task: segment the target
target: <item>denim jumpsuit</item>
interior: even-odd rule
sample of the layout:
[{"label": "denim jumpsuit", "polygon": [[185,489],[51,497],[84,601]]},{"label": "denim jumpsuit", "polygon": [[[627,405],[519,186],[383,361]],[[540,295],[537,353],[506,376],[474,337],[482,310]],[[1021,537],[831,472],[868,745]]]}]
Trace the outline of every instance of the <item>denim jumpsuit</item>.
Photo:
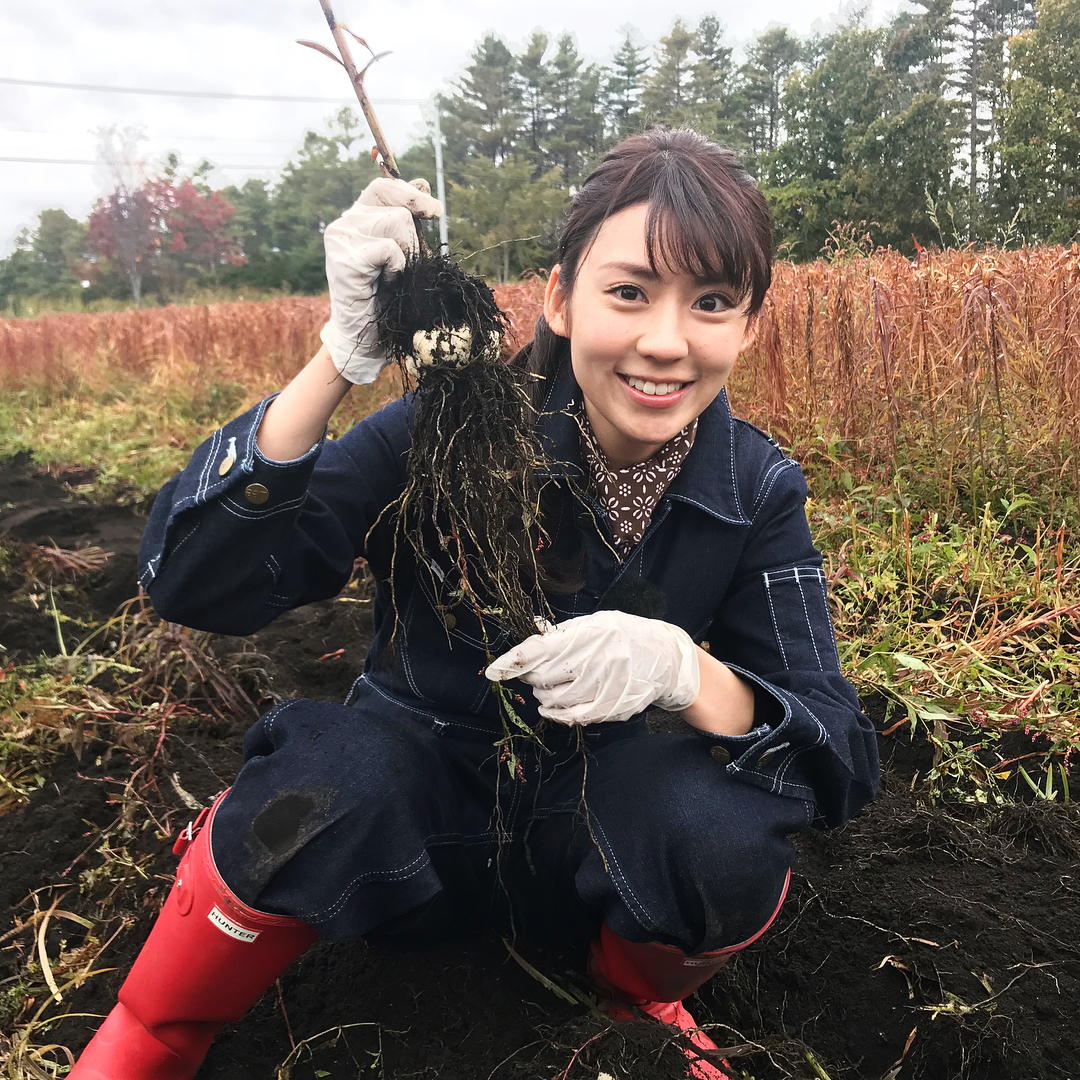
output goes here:
[{"label": "denim jumpsuit", "polygon": [[[537,736],[516,738],[513,761],[498,749],[505,730],[490,682],[481,625],[466,605],[455,602],[455,565],[432,537],[423,567],[403,543],[393,566],[397,627],[390,589],[394,523],[385,509],[403,489],[413,402],[406,396],[292,462],[269,461],[255,445],[265,401],[216,431],[157,496],[140,552],[140,581],[163,619],[232,636],[255,633],[284,610],[339,593],[361,555],[376,578],[374,641],[346,705],[289,698],[271,709],[247,733],[243,768],[214,818],[211,845],[218,871],[237,897],[256,909],[301,918],[324,936],[415,941],[482,926],[576,942],[594,937],[602,920],[629,941],[659,941],[695,954],[750,940],[768,921],[781,899],[792,857],[789,835],[811,824],[836,825],[857,812],[876,792],[879,774],[875,732],[840,670],[821,561],[805,518],[806,485],[800,467],[754,426],[733,418],[724,392],[701,414],[694,443],[636,547],[619,562],[605,512],[588,494],[575,419],[580,392],[568,362],[552,380],[539,425],[549,456],[552,511],[544,519],[556,554],[584,559],[580,591],[547,597],[558,621],[607,608],[676,623],[750,684],[755,696],[755,726],[748,734],[651,733],[644,716],[572,730],[540,720],[530,687],[510,681],[518,712]],[[488,625],[488,648],[494,657],[510,644]]]}]

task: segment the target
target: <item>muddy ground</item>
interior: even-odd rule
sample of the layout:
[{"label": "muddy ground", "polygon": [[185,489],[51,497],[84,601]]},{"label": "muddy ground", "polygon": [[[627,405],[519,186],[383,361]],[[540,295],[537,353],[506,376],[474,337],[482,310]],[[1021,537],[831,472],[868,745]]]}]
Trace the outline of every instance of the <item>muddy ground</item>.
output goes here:
[{"label": "muddy ground", "polygon": [[[1080,1076],[1080,816],[1078,807],[1018,805],[991,811],[929,805],[919,780],[931,762],[927,748],[904,741],[903,730],[881,740],[886,772],[882,796],[858,819],[839,830],[801,835],[791,892],[775,928],[701,991],[690,1007],[744,1073],[754,1077],[907,1078],[1063,1078]],[[271,1080],[294,1044],[303,1044],[292,1077],[584,1080],[602,1072],[642,1080],[684,1077],[683,1060],[657,1024],[605,1026],[583,1007],[563,1001],[512,960],[501,938],[479,935],[423,950],[396,953],[361,942],[315,946],[241,1022],[218,1037],[199,1080]],[[32,910],[31,891],[66,886],[63,907],[93,919],[105,935],[131,922],[104,952],[97,966],[115,968],[65,995],[72,1012],[105,1013],[168,887],[176,862],[154,822],[177,829],[191,817],[183,792],[203,803],[228,784],[239,764],[245,721],[202,719],[175,723],[153,761],[146,811],[129,834],[116,831],[116,795],[157,745],[153,731],[132,743],[102,724],[100,742],[55,756],[46,783],[25,806],[0,817],[0,936]],[[135,591],[134,565],[143,518],[128,508],[90,506],[70,491],[86,476],[39,473],[24,457],[0,466],[0,537],[7,545],[50,539],[68,549],[94,543],[114,553],[106,568],[59,596],[59,608],[74,619],[102,620]],[[341,700],[358,670],[370,634],[370,608],[359,591],[291,613],[252,638],[213,640],[218,656],[249,652],[247,684],[252,696],[295,695]],[[41,603],[35,610],[16,566],[0,584],[0,665],[56,651],[55,625]],[[517,944],[529,961],[557,983],[571,987],[584,958]],[[14,987],[33,944],[30,929],[0,944],[0,995]],[[78,1051],[97,1022],[69,1017],[47,1036]],[[111,841],[145,876],[100,856],[100,830],[112,829]],[[49,929],[49,955],[59,955],[60,931]],[[69,947],[79,941],[79,927],[63,924]],[[869,701],[868,713],[883,722],[881,704]],[[56,894],[46,889],[37,900],[46,907]],[[6,1034],[18,1023],[8,1004]],[[314,1037],[342,1026],[342,1038]]]}]

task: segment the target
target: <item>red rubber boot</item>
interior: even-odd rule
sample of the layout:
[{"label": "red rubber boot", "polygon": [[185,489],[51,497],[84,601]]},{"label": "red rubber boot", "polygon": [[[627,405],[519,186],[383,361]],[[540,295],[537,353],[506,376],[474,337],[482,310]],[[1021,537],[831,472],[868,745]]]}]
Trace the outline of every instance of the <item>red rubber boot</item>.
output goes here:
[{"label": "red rubber boot", "polygon": [[192,1080],[222,1024],[238,1021],[289,964],[315,941],[317,934],[300,920],[257,912],[240,902],[223,882],[214,864],[209,843],[211,819],[221,798],[178,838],[173,850],[182,856],[175,885],[118,995],[119,1000],[68,1075],[68,1080]]},{"label": "red rubber boot", "polygon": [[[699,1027],[682,1002],[729,962],[731,956],[760,938],[776,918],[785,898],[790,880],[789,871],[776,909],[763,928],[746,941],[717,951],[689,956],[677,948],[658,943],[632,943],[614,933],[606,924],[602,925],[600,939],[592,942],[588,972],[595,982],[614,996],[600,1007],[615,1021],[633,1020],[635,1008],[686,1033],[695,1047],[714,1052],[719,1048]],[[732,1080],[727,1074],[707,1060],[686,1050],[690,1060],[686,1075],[696,1080]]]}]

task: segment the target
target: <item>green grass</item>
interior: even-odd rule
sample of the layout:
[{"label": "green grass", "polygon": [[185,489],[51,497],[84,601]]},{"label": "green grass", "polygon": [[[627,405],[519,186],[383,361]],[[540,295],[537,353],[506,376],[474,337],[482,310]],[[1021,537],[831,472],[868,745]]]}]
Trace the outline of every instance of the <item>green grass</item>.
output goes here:
[{"label": "green grass", "polygon": [[[894,491],[855,490],[849,497],[810,505],[811,526],[827,560],[842,667],[862,693],[879,693],[891,702],[893,725],[925,730],[935,745],[935,767],[927,777],[933,792],[968,801],[1001,800],[1000,784],[1021,769],[1040,778],[1039,797],[1068,798],[1067,784],[1045,785],[1045,774],[1068,762],[1080,742],[1080,556],[1074,535],[1063,523],[1023,524],[1033,505],[1029,496],[985,506],[976,520],[960,515],[946,522],[930,510],[913,516]],[[1035,736],[1021,757],[1013,738],[1009,752],[1000,749],[1004,735]]]}]

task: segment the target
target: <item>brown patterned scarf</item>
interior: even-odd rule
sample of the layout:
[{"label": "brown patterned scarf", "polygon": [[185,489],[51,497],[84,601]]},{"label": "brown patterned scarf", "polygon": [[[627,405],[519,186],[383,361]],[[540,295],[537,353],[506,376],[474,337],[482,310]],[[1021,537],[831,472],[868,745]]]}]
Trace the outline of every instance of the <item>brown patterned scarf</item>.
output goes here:
[{"label": "brown patterned scarf", "polygon": [[613,469],[596,440],[583,403],[575,416],[579,424],[581,452],[591,474],[600,503],[605,509],[612,527],[615,548],[621,559],[625,558],[641,539],[645,532],[657,503],[677,475],[696,435],[697,418],[683,429],[647,460],[621,469]]}]

